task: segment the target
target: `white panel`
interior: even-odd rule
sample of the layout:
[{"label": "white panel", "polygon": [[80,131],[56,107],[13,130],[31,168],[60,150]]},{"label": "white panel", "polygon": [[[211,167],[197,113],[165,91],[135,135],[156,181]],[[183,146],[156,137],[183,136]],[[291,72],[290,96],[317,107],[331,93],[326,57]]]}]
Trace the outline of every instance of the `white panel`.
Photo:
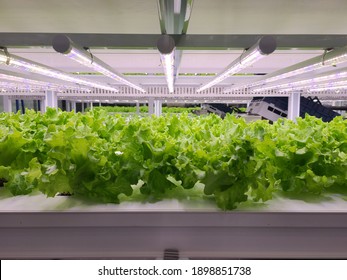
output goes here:
[{"label": "white panel", "polygon": [[195,1],[188,31],[192,34],[346,34],[347,18],[345,15],[347,8],[347,1],[341,0],[290,0],[264,0],[260,1],[252,0],[233,1],[223,0],[200,0]]},{"label": "white panel", "polygon": [[[261,1],[251,0],[236,1],[226,0],[199,0],[194,2],[191,18],[188,29],[188,34],[346,34],[347,18],[345,14],[347,7],[347,1],[341,0],[291,0],[265,0]],[[0,32],[46,32],[69,33],[79,33],[160,34],[160,29],[156,1],[152,0],[127,0],[99,1],[92,0],[76,1],[63,0],[59,1],[47,0],[33,0],[29,1],[17,0],[1,0]]]},{"label": "white panel", "polygon": [[159,34],[160,31],[156,1],[128,0],[97,1],[93,0],[74,1],[66,0],[55,1],[51,0],[32,0],[28,1],[18,0],[1,0],[0,32],[44,32],[67,33],[134,33]]}]

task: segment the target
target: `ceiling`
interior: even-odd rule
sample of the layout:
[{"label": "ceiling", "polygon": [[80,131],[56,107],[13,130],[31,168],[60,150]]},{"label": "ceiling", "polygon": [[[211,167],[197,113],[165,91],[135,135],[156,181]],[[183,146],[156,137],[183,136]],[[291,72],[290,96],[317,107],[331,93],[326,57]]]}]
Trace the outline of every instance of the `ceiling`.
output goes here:
[{"label": "ceiling", "polygon": [[[323,54],[325,49],[347,45],[347,18],[345,14],[347,7],[347,0],[291,0],[242,0],[194,0],[192,6],[189,23],[186,34],[174,29],[176,46],[181,58],[177,68],[176,87],[197,87],[212,79],[212,75],[220,72],[243,53],[245,48],[249,48],[263,35],[270,34],[276,38],[278,47],[275,52],[265,57],[236,75],[229,77],[217,86],[222,87],[246,84],[264,75]],[[89,47],[92,54],[109,65],[118,72],[124,74],[130,81],[145,87],[157,86],[166,87],[164,72],[156,44],[159,37],[163,32],[158,10],[159,2],[167,3],[171,0],[137,0],[69,1],[33,0],[29,1],[15,0],[1,0],[0,21],[0,46],[7,47],[9,53],[70,73],[83,73],[87,78],[118,86],[122,84],[101,75],[97,75],[90,69],[54,51],[51,44],[53,37],[58,34],[68,34],[71,39],[82,47]],[[0,69],[14,71],[5,64],[0,64]],[[340,64],[340,69],[346,68],[347,64]],[[168,18],[170,11],[165,11]]]},{"label": "ceiling", "polygon": [[[345,15],[347,4],[346,0],[290,0],[241,0],[194,0],[191,18],[187,34],[341,34],[346,35],[347,19]],[[0,21],[0,32],[87,33],[134,34],[159,34],[161,30],[159,26],[157,4],[157,0],[104,0],[100,1],[90,0],[77,1],[63,0],[58,1],[48,0],[1,0]]]}]

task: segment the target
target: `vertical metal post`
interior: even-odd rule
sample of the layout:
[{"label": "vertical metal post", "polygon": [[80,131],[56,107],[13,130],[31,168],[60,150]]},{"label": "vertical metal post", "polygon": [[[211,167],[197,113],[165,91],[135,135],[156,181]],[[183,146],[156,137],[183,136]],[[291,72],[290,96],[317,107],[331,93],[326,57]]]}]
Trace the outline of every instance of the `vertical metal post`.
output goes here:
[{"label": "vertical metal post", "polygon": [[66,101],[66,111],[70,112],[71,110],[71,101],[67,100]]},{"label": "vertical metal post", "polygon": [[45,96],[45,109],[46,111],[47,107],[56,108],[58,108],[58,100],[57,93],[52,91],[46,91]]},{"label": "vertical metal post", "polygon": [[72,111],[76,112],[76,101],[71,101],[71,111]]},{"label": "vertical metal post", "polygon": [[17,98],[15,101],[16,108],[15,112],[17,113],[18,112],[20,108],[19,101]]},{"label": "vertical metal post", "polygon": [[156,116],[160,116],[162,113],[162,101],[160,100],[155,100],[154,103],[154,113]]},{"label": "vertical metal post", "polygon": [[136,102],[136,114],[139,115],[140,113],[140,106],[139,102]]},{"label": "vertical metal post", "polygon": [[37,107],[39,106],[37,106],[38,100],[32,100],[33,106],[33,108],[37,113],[38,109]]},{"label": "vertical metal post", "polygon": [[22,114],[25,114],[25,105],[24,100],[19,101],[21,102],[21,110]]},{"label": "vertical metal post", "polygon": [[12,112],[12,100],[8,97],[10,96],[3,96],[3,106],[4,112]]},{"label": "vertical metal post", "polygon": [[154,100],[153,98],[149,98],[148,101],[148,111],[149,115],[155,114],[154,113]]},{"label": "vertical metal post", "polygon": [[301,93],[299,92],[291,92],[288,99],[288,119],[295,121],[300,115],[300,103]]}]

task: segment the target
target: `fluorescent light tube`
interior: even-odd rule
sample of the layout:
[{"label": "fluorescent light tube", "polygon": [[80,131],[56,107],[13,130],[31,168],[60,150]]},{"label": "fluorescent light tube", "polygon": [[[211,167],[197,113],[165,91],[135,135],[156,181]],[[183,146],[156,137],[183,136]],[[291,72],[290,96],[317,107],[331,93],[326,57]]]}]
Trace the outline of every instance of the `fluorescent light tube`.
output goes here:
[{"label": "fluorescent light tube", "polygon": [[25,84],[32,86],[38,86],[44,89],[71,89],[86,90],[90,90],[90,88],[82,87],[75,84],[64,83],[60,83],[56,81],[52,82],[52,81],[48,79],[46,80],[41,78],[39,79],[33,79],[32,77],[19,73],[9,71],[1,70],[0,71],[0,80],[10,82]]},{"label": "fluorescent light tube", "polygon": [[339,81],[332,82],[324,83],[323,83],[312,85],[307,85],[303,87],[293,87],[285,89],[282,90],[284,91],[305,90],[310,91],[320,91],[332,89],[337,89],[346,88],[347,86],[347,81],[343,80]]},{"label": "fluorescent light tube", "polygon": [[143,88],[131,82],[115,71],[113,68],[96,57],[89,52],[78,46],[68,37],[64,35],[58,35],[54,37],[52,45],[55,50],[60,53],[79,63],[92,69],[97,72],[101,73],[106,76],[121,83],[133,88],[137,90],[143,92],[147,92]]},{"label": "fluorescent light tube", "polygon": [[313,92],[322,91],[338,89],[347,88],[347,82],[343,80],[342,81],[325,83],[310,85],[308,85],[296,87],[282,86],[275,89],[265,89],[267,88],[254,90],[253,92],[259,92],[269,90],[274,90],[278,92],[294,92],[292,91]]},{"label": "fluorescent light tube", "polygon": [[264,36],[257,41],[257,43],[245,52],[242,55],[227,66],[224,71],[217,75],[214,79],[207,83],[199,87],[196,91],[200,92],[209,88],[219,83],[227,78],[243,69],[248,67],[252,65],[257,61],[267,55],[271,54],[276,48],[276,43],[275,39],[271,36]]},{"label": "fluorescent light tube", "polygon": [[235,86],[224,90],[225,93],[230,92],[237,89],[249,87],[261,86],[265,85],[269,83],[279,81],[288,78],[300,75],[314,71],[325,67],[334,66],[343,62],[347,62],[347,46],[343,47],[334,49],[321,55],[307,60],[271,73],[266,75],[259,80],[248,84],[237,87]]},{"label": "fluorescent light tube", "polygon": [[331,71],[327,73],[324,73],[312,78],[307,79],[295,80],[291,82],[283,83],[279,83],[271,85],[271,84],[266,86],[254,88],[253,90],[251,87],[251,91],[259,92],[265,90],[279,89],[288,88],[295,88],[299,89],[300,87],[313,86],[316,84],[330,81],[334,81],[334,80],[347,78],[347,69],[345,68],[338,71]]},{"label": "fluorescent light tube", "polygon": [[18,69],[22,71],[29,72],[57,79],[62,80],[66,82],[76,83],[82,85],[94,88],[98,88],[111,91],[117,92],[117,89],[108,85],[97,82],[87,81],[89,80],[79,78],[72,75],[56,69],[20,57],[12,54],[9,54],[3,50],[0,50],[0,63],[4,63],[10,67]]},{"label": "fluorescent light tube", "polygon": [[314,92],[325,91],[334,90],[347,89],[347,84],[346,82],[342,84],[342,82],[340,85],[336,84],[330,85],[322,85],[318,87],[307,90],[310,92]]},{"label": "fluorescent light tube", "polygon": [[175,65],[174,67],[175,59],[175,44],[174,40],[171,36],[167,35],[161,35],[157,43],[157,47],[159,51],[160,55],[161,62],[164,69],[165,74],[168,88],[170,93],[174,93],[175,71],[174,72]]},{"label": "fluorescent light tube", "polygon": [[181,10],[181,0],[174,0],[174,14],[180,14]]}]

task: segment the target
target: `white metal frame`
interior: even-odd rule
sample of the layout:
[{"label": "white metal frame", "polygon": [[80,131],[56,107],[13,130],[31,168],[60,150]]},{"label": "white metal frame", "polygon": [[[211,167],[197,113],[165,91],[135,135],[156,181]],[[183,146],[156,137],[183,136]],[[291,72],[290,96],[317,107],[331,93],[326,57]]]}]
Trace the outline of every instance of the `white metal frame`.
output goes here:
[{"label": "white metal frame", "polygon": [[[200,93],[195,92],[196,87],[177,86],[172,94],[169,92],[166,86],[148,86],[146,89],[147,93],[142,93],[129,87],[120,87],[119,92],[115,93],[107,90],[95,89],[91,91],[75,90],[61,91],[56,93],[59,98],[67,97],[65,98],[78,97],[107,97],[120,98],[124,97],[143,98],[155,97],[160,99],[173,98],[189,98],[187,99],[195,98],[199,99],[203,98],[207,98],[207,99],[216,97],[220,98],[241,97],[266,96],[289,96],[291,92],[286,92],[274,90],[268,90],[260,92],[256,92],[245,89],[236,90],[228,93],[223,92],[224,87],[213,87]],[[342,99],[347,99],[347,90],[343,90],[333,91],[326,90],[318,92],[301,91],[302,96],[308,96],[333,97],[331,98],[339,97]],[[21,91],[0,91],[0,96],[30,96],[34,97],[41,96],[46,96],[44,91],[36,92],[38,91],[31,91],[23,90]]]}]

